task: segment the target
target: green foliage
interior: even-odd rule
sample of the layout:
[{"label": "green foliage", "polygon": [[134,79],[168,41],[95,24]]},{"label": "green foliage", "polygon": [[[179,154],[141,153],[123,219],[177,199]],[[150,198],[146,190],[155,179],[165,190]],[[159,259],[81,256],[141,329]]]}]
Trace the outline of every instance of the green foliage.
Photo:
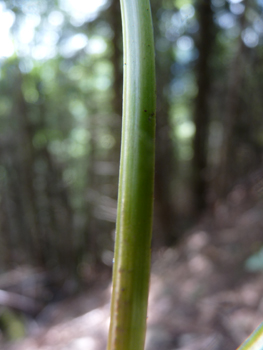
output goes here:
[{"label": "green foliage", "polygon": [[0,323],[1,327],[4,332],[4,334],[9,341],[14,341],[23,338],[25,335],[25,321],[21,315],[19,315],[8,309],[3,309],[2,311],[1,309],[0,319]]}]

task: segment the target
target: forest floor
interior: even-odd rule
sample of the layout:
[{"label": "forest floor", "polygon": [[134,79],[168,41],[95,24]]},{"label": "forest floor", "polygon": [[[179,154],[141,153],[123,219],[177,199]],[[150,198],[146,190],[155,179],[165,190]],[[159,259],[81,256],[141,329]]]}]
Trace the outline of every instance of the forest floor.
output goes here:
[{"label": "forest floor", "polygon": [[[146,342],[146,350],[230,350],[234,350],[263,319],[263,281],[261,272],[252,272],[247,269],[245,263],[250,256],[261,249],[263,238],[263,204],[261,200],[247,202],[245,195],[240,188],[231,194],[227,203],[219,205],[196,226],[189,232],[181,244],[175,248],[163,249],[153,254],[148,316],[148,328]],[[110,295],[111,288],[109,275],[105,275],[92,287],[82,294],[49,306],[41,322],[33,328],[26,338],[9,344],[1,344],[1,350],[102,350],[106,350],[107,332],[109,323]],[[250,260],[250,268],[263,268],[263,263],[258,255],[258,259]]]}]

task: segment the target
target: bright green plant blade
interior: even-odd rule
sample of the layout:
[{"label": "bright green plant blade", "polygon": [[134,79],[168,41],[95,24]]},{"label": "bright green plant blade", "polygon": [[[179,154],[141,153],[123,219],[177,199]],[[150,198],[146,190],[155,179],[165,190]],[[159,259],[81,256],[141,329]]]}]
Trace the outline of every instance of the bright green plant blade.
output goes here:
[{"label": "bright green plant blade", "polygon": [[124,69],[123,118],[121,156],[118,202],[117,224],[113,276],[113,288],[111,306],[111,320],[107,350],[143,350],[145,337],[150,265],[150,251],[152,224],[153,196],[154,164],[155,107],[155,79],[154,46],[151,14],[149,0],[121,0],[124,49]]},{"label": "bright green plant blade", "polygon": [[263,350],[263,321],[250,336],[246,339],[244,343],[240,344],[242,345],[236,350]]}]

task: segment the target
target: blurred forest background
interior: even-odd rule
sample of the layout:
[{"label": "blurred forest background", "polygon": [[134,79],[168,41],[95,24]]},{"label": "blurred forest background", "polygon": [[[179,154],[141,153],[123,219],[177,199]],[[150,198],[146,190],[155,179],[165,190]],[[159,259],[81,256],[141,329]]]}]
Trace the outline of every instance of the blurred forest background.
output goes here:
[{"label": "blurred forest background", "polygon": [[[60,277],[60,284],[71,278],[79,283],[91,278],[94,268],[112,267],[121,129],[122,89],[122,39],[119,0],[63,0],[59,1],[7,0],[0,3],[0,200],[0,289],[4,287],[3,276],[18,266],[32,266]],[[263,132],[263,0],[151,0],[156,48],[157,100],[156,164],[155,185],[155,212],[153,242],[153,249],[174,245],[183,238],[185,232],[207,214],[211,216],[222,203],[228,201],[232,207],[248,200],[249,192],[253,186],[259,194],[262,188]]]}]

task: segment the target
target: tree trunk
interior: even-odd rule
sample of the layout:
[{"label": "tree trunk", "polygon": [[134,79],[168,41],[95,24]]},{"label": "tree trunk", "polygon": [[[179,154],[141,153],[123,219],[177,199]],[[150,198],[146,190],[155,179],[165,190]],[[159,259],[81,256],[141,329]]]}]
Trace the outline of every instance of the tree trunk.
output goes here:
[{"label": "tree trunk", "polygon": [[196,75],[198,92],[194,102],[194,114],[195,134],[193,140],[193,160],[192,160],[194,209],[195,215],[199,215],[206,208],[207,184],[207,162],[208,142],[209,124],[210,120],[209,99],[212,75],[211,68],[211,60],[215,34],[215,28],[213,18],[213,14],[210,0],[202,0],[197,2],[197,17],[199,21],[199,35],[197,39],[196,44],[199,54],[198,60],[196,66]]},{"label": "tree trunk", "polygon": [[[235,154],[237,147],[235,135],[235,129],[238,121],[240,109],[240,95],[242,83],[244,76],[244,54],[246,48],[241,37],[241,33],[245,26],[245,20],[246,10],[245,10],[240,20],[241,24],[240,36],[239,37],[235,53],[232,61],[230,67],[225,110],[223,129],[223,141],[221,147],[219,169],[216,184],[218,197],[223,198],[226,196],[230,189],[235,177],[235,169],[236,165],[235,158]],[[244,3],[247,9],[247,0],[245,0]]]},{"label": "tree trunk", "polygon": [[[172,184],[174,176],[174,171],[176,159],[173,142],[171,137],[172,129],[169,113],[170,107],[167,91],[171,80],[171,67],[173,63],[172,42],[165,53],[160,52],[156,57],[157,106],[156,117],[156,148],[155,152],[156,156],[155,161],[155,196],[154,207],[155,211],[154,220],[153,246],[168,246],[176,242],[180,237],[178,230],[178,225],[177,216],[175,212],[173,199],[176,195],[173,191]],[[155,27],[155,39],[158,40],[162,35],[158,26],[158,18],[156,18],[160,5],[158,1],[152,1],[154,29]]]}]

